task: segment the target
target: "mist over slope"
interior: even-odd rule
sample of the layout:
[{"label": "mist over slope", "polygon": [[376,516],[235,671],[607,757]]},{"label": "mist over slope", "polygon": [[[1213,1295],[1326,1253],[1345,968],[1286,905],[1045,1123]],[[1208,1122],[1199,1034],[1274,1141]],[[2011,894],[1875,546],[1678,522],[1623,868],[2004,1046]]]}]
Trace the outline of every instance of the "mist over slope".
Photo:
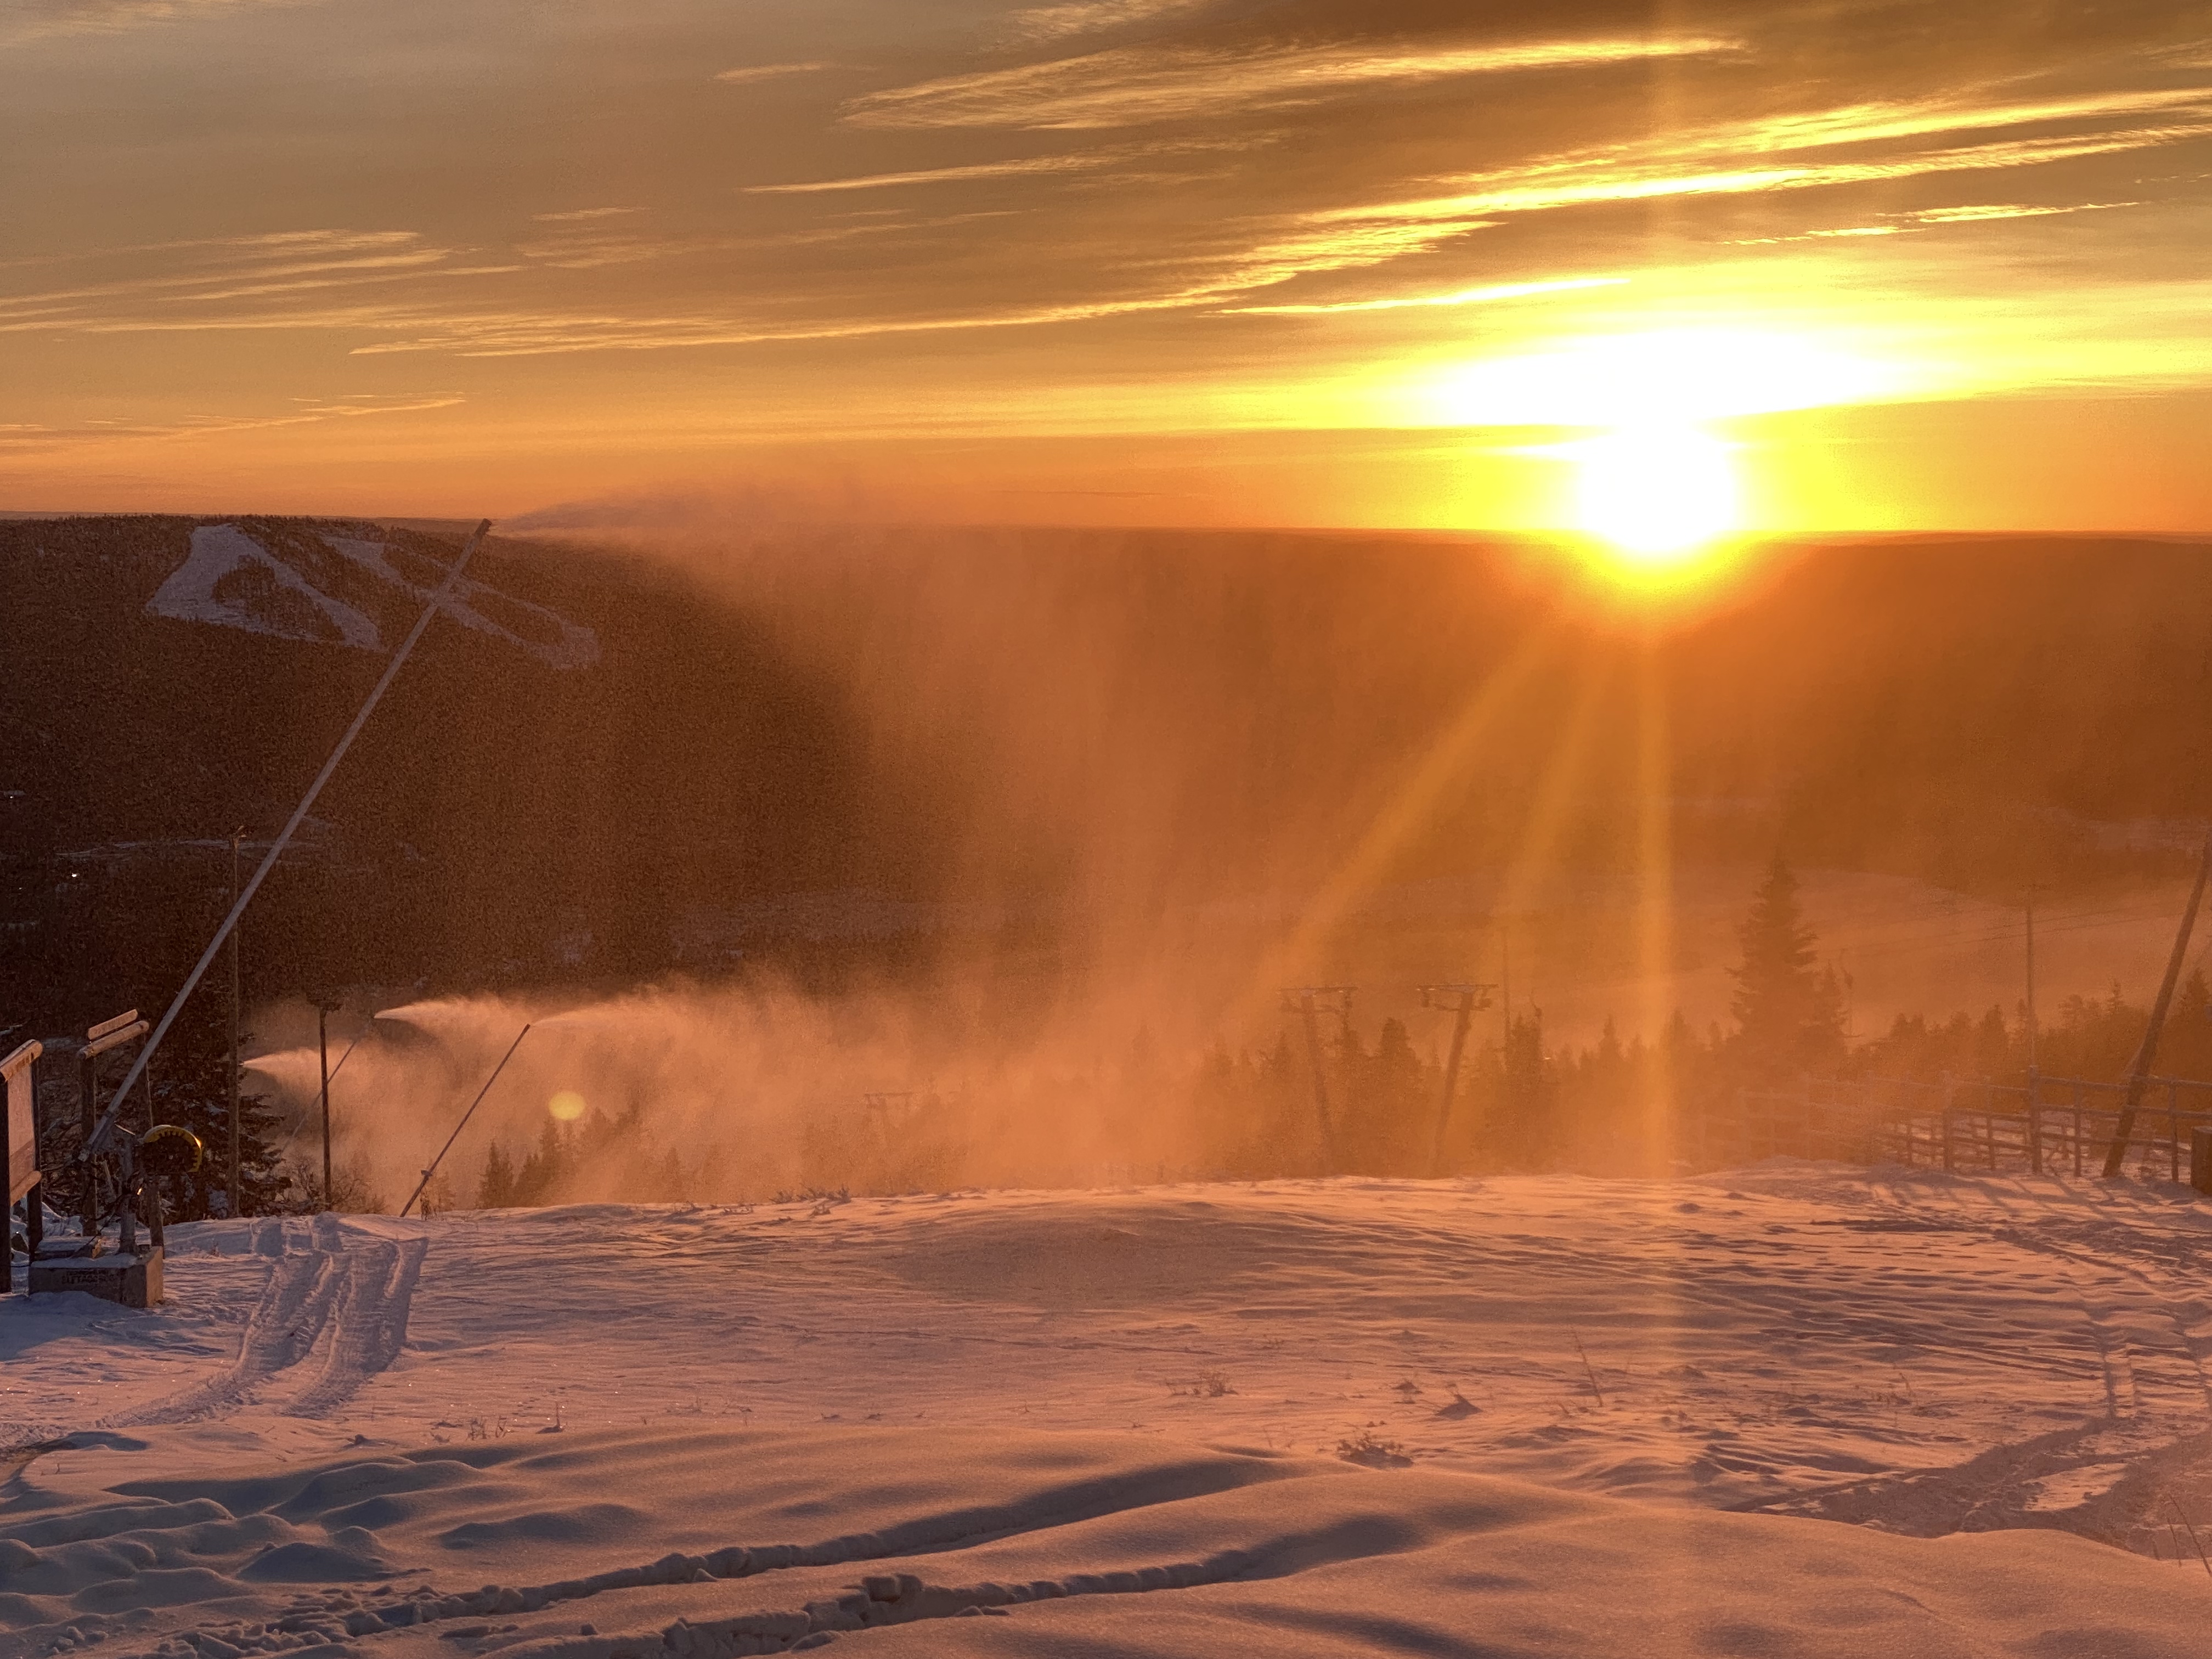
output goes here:
[{"label": "mist over slope", "polygon": [[[805,530],[609,549],[495,538],[480,556],[467,613],[436,625],[319,805],[312,833],[266,889],[246,933],[249,996],[362,983],[509,988],[769,966],[804,975],[899,975],[958,954],[1038,969],[1220,946],[1226,930],[1322,964],[1334,934],[1437,907],[1468,918],[1534,902],[1548,885],[1622,878],[1657,831],[1681,866],[1740,866],[1772,854],[1995,895],[2032,878],[2083,888],[2166,874],[2212,798],[2205,756],[2212,565],[2197,545],[1985,538],[1768,549],[1735,592],[1661,625],[1595,597],[1553,554],[1456,538],[1309,535]],[[276,519],[85,518],[0,524],[0,861],[9,928],[8,1022],[62,1030],[123,994],[161,1001],[221,912],[229,830],[272,834],[350,714],[457,538],[392,526]]]}]

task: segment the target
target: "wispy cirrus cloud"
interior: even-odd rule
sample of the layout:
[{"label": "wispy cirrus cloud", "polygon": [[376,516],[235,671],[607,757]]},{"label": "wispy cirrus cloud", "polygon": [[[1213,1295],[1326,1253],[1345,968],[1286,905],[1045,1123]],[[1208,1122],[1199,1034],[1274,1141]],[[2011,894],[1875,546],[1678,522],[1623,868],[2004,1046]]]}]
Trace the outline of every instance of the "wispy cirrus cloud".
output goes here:
[{"label": "wispy cirrus cloud", "polygon": [[2040,99],[1994,99],[1954,93],[1911,101],[1865,102],[1723,125],[1674,141],[1684,147],[1711,151],[1746,147],[1761,152],[1871,144],[1954,133],[2053,125],[2098,123],[2170,112],[2202,115],[2212,112],[2212,88],[2197,85],[2104,91]]},{"label": "wispy cirrus cloud", "polygon": [[2207,98],[2202,118],[2154,126],[1916,150],[1878,159],[1820,161],[1777,166],[1686,172],[1670,149],[1646,160],[1632,151],[1613,150],[1467,179],[1477,187],[1456,193],[1324,210],[1312,216],[1318,223],[1401,220],[1469,221],[1569,207],[1699,196],[1740,195],[1900,179],[1944,173],[2019,169],[2158,147],[2212,136],[2212,98]]},{"label": "wispy cirrus cloud", "polygon": [[1882,223],[1820,228],[1784,235],[1730,239],[1730,246],[1754,246],[1831,239],[1906,234],[1919,229],[1959,225],[1974,225],[2004,220],[2040,218],[2136,207],[2142,203],[2128,201],[2043,204],[1972,204],[1888,214]]},{"label": "wispy cirrus cloud", "polygon": [[714,77],[717,82],[742,85],[842,70],[849,66],[831,61],[806,61],[735,67],[718,72]]},{"label": "wispy cirrus cloud", "polygon": [[1490,304],[1524,297],[1627,285],[1632,278],[1610,276],[1551,279],[1473,287],[1444,293],[1332,302],[1266,304],[1222,308],[1225,314],[1254,315],[1321,315]]},{"label": "wispy cirrus cloud", "polygon": [[282,412],[247,414],[196,414],[160,421],[94,420],[68,424],[21,422],[0,424],[0,452],[17,453],[73,448],[88,444],[216,437],[257,430],[301,426],[369,416],[426,412],[459,406],[468,400],[457,392],[417,393],[356,393],[331,398],[295,398],[289,400],[298,407]]},{"label": "wispy cirrus cloud", "polygon": [[1242,152],[1264,148],[1271,140],[1269,134],[1250,135],[1104,145],[1086,150],[796,182],[741,186],[739,193],[753,195],[805,195],[995,179],[1018,179],[1031,176],[1101,172],[1150,159]]},{"label": "wispy cirrus cloud", "polygon": [[1093,170],[1110,166],[1131,153],[1126,150],[1102,150],[1087,153],[1068,154],[784,184],[742,186],[739,193],[755,195],[802,195],[997,179]]},{"label": "wispy cirrus cloud", "polygon": [[53,36],[92,33],[118,33],[142,27],[186,21],[254,9],[313,3],[314,0],[15,0],[0,9],[0,46]]},{"label": "wispy cirrus cloud", "polygon": [[2015,204],[1967,205],[1920,210],[1902,216],[1919,225],[1972,223],[1998,220],[2048,216],[2135,207],[2142,204],[2135,202],[2094,202],[2054,205],[2035,205]]},{"label": "wispy cirrus cloud", "polygon": [[1000,35],[1010,41],[1035,43],[1159,22],[1206,10],[1213,0],[1072,0],[1068,3],[1024,8],[1009,14],[1000,24]]},{"label": "wispy cirrus cloud", "polygon": [[938,79],[864,94],[844,106],[844,120],[862,128],[1011,127],[1044,129],[1103,129],[1310,105],[1360,91],[1405,87],[1470,76],[1730,52],[1741,49],[1734,38],[1699,37],[1617,37],[1445,46],[1430,43],[1364,42],[1324,46],[1273,46],[1242,50],[1183,46],[1121,48],[1029,65]]},{"label": "wispy cirrus cloud", "polygon": [[427,244],[416,233],[404,231],[313,230],[182,242],[78,256],[75,262],[88,274],[120,258],[137,264],[148,252],[170,253],[173,268],[0,295],[0,333],[45,329],[94,330],[114,319],[118,307],[172,307],[178,311],[403,280],[456,267],[453,250]]},{"label": "wispy cirrus cloud", "polygon": [[542,212],[532,216],[533,222],[549,223],[577,223],[635,215],[643,212],[644,209],[630,206],[601,206],[559,211]]}]

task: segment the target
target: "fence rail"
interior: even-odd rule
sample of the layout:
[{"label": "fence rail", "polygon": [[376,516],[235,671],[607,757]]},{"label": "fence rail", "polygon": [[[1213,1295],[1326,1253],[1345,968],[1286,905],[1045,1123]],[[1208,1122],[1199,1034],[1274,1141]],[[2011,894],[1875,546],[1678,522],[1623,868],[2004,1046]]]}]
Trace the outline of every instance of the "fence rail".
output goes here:
[{"label": "fence rail", "polygon": [[[2118,1127],[2124,1085],[2031,1074],[2025,1085],[2000,1085],[1979,1079],[1808,1079],[1796,1091],[1744,1090],[1694,1125],[1692,1152],[1700,1164],[1711,1168],[1782,1155],[1869,1164],[1891,1162],[1960,1171],[2080,1175],[2100,1166]],[[2127,1149],[2128,1168],[2138,1178],[2190,1179],[2192,1130],[2212,1127],[2212,1081],[2154,1078],[2140,1105]]]}]

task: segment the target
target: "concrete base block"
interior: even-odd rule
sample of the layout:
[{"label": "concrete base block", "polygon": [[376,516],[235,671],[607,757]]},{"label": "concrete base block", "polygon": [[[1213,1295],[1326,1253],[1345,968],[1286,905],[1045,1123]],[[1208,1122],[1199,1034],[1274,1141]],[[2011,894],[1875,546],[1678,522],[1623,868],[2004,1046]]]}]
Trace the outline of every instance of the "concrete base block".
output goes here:
[{"label": "concrete base block", "polygon": [[162,1276],[163,1250],[151,1247],[134,1255],[97,1254],[98,1245],[81,1241],[54,1241],[40,1248],[39,1257],[31,1267],[29,1290],[33,1294],[79,1291],[130,1308],[143,1309],[160,1304],[163,1295]]}]

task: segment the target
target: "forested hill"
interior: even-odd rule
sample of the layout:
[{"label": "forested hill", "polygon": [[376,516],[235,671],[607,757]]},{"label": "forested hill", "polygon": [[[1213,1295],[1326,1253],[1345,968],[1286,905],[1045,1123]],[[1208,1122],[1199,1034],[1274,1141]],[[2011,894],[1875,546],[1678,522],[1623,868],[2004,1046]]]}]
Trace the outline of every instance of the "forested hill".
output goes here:
[{"label": "forested hill", "polygon": [[[894,882],[859,821],[856,735],[836,689],[779,655],[744,618],[648,565],[616,560],[577,561],[493,539],[479,553],[455,608],[434,623],[251,914],[245,957],[250,996],[357,983],[657,972],[680,954],[683,919],[751,892]],[[228,834],[243,825],[251,863],[287,817],[455,554],[458,539],[352,522],[127,517],[0,522],[0,857],[7,939],[0,1025],[65,1030],[112,1001],[162,1005],[222,912],[228,885]]]},{"label": "forested hill", "polygon": [[[1641,854],[1656,793],[1679,858],[1887,869],[1992,894],[2030,880],[2079,884],[2172,870],[2212,804],[2212,554],[2180,544],[1996,538],[1770,549],[1727,602],[1656,630],[1584,595],[1530,550],[1408,536],[817,531],[684,548],[684,562],[493,538],[455,611],[435,623],[250,919],[248,996],[357,984],[464,986],[720,970],[738,952],[885,959],[955,919],[1048,948],[1055,917],[1108,912],[1142,931],[1240,894],[1304,892],[1355,862],[1368,883],[1488,879],[1518,860],[1617,871]],[[222,911],[232,827],[264,840],[282,823],[459,545],[459,534],[331,520],[94,517],[0,522],[1,1026],[62,1031],[131,1000],[161,1004]]]}]

